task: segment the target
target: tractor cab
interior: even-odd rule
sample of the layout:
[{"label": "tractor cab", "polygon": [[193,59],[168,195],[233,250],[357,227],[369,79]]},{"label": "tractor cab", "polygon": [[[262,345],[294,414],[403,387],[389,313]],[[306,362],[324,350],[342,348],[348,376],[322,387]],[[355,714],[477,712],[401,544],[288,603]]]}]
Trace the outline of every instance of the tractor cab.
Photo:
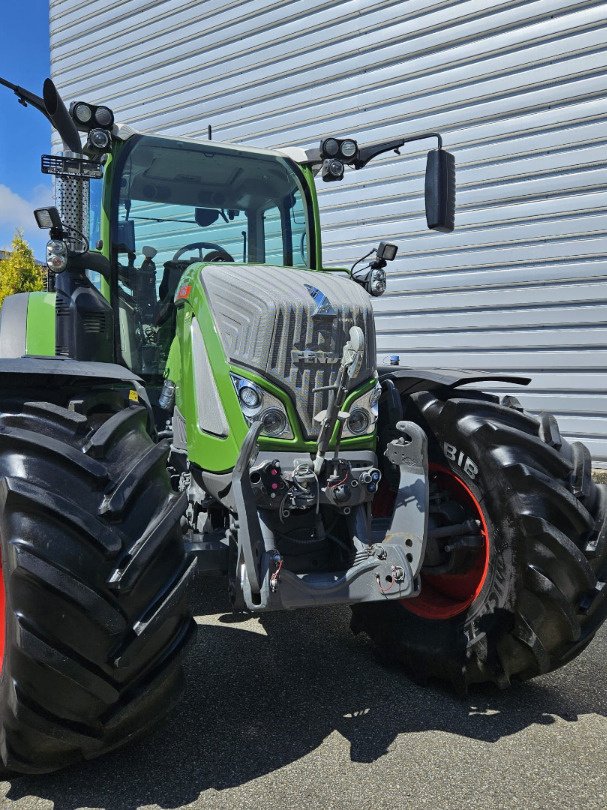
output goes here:
[{"label": "tractor cab", "polygon": [[[117,155],[106,172],[109,183],[110,249],[111,275],[110,296],[119,325],[118,359],[150,382],[163,374],[175,326],[175,300],[181,277],[192,262],[250,264],[310,268],[316,263],[314,211],[307,173],[294,160],[276,153],[208,142],[202,143],[135,134],[118,147]],[[93,222],[104,219],[92,209]],[[90,198],[101,205],[101,194]]]}]

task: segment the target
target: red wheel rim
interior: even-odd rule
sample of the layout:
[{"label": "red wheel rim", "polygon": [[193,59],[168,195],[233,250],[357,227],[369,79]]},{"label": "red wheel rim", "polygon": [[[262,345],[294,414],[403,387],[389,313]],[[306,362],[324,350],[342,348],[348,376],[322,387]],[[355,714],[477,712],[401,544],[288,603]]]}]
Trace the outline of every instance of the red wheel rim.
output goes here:
[{"label": "red wheel rim", "polygon": [[416,615],[426,619],[443,620],[452,618],[466,611],[479,596],[487,578],[489,566],[490,548],[488,527],[480,503],[467,485],[455,474],[447,468],[436,464],[430,464],[430,472],[438,477],[440,488],[449,492],[452,498],[462,505],[470,516],[480,521],[483,544],[477,551],[473,564],[467,572],[459,574],[445,574],[439,575],[421,574],[421,592],[419,596],[401,601],[403,606]]}]

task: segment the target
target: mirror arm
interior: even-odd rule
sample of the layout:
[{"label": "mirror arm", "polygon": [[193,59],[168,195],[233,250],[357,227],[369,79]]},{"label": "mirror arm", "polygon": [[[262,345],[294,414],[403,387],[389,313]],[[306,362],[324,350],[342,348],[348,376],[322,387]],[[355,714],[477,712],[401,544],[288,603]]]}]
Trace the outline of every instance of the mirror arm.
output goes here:
[{"label": "mirror arm", "polygon": [[[393,151],[399,154],[398,150],[405,144],[419,140],[431,138],[437,139],[439,150],[443,147],[442,137],[440,133],[432,132],[426,132],[407,137],[401,137],[385,141],[377,141],[367,145],[359,147],[358,156],[350,162],[346,161],[346,165],[351,165],[356,169],[361,169],[381,153]],[[322,164],[321,152],[319,148],[314,148],[306,151],[307,160],[306,162],[309,166],[316,167]]]},{"label": "mirror arm", "polygon": [[13,91],[17,97],[20,104],[26,107],[28,104],[38,110],[50,121],[50,118],[45,107],[44,100],[40,97],[31,92],[0,77],[0,84]]},{"label": "mirror arm", "polygon": [[419,140],[431,138],[436,138],[438,143],[438,148],[442,150],[442,137],[440,133],[432,132],[427,132],[411,136],[398,138],[387,141],[379,141],[359,148],[358,158],[352,164],[355,169],[360,169],[367,165],[370,161],[380,154],[389,151],[394,151],[398,154],[398,149],[405,144]]}]

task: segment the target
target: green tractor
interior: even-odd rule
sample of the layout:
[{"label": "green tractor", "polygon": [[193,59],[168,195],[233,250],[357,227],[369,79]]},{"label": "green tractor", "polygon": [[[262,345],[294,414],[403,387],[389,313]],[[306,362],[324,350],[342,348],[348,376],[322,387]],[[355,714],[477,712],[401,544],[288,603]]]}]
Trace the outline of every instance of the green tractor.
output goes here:
[{"label": "green tractor", "polygon": [[438,141],[427,157],[425,200],[428,227],[449,233],[454,227],[455,163],[435,132],[362,145],[350,138],[325,137],[317,149],[262,150],[207,140],[193,141],[139,133],[115,122],[110,108],[77,101],[68,110],[49,79],[42,98],[2,80],[22,100],[50,118],[65,144],[63,156],[42,156],[42,171],[56,175],[58,207],[35,211],[38,224],[51,232],[46,255],[53,291],[12,296],[4,301],[0,324],[0,500],[2,671],[0,682],[0,755],[4,772],[43,773],[109,751],[142,733],[168,711],[181,688],[183,655],[195,629],[186,597],[194,569],[224,572],[233,610],[252,614],[313,606],[351,605],[353,631],[367,633],[383,656],[398,661],[414,679],[444,678],[460,690],[486,681],[504,686],[556,669],[586,648],[607,614],[607,487],[593,483],[589,450],[562,438],[553,415],[526,413],[514,396],[499,397],[478,391],[478,384],[498,380],[526,385],[527,378],[377,364],[372,298],[383,293],[396,246],[383,242],[349,269],[323,267],[315,176],[337,183],[347,169],[361,170],[376,156],[424,137]]}]

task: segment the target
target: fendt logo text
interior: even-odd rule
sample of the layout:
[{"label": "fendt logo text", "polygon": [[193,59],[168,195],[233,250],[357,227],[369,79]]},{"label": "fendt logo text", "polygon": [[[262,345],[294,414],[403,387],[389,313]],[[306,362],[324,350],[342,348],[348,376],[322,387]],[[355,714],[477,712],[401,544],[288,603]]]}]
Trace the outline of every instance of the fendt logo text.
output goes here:
[{"label": "fendt logo text", "polygon": [[340,361],[337,354],[320,350],[316,351],[308,349],[300,350],[293,349],[291,352],[291,358],[293,363],[320,364],[334,364]]}]

